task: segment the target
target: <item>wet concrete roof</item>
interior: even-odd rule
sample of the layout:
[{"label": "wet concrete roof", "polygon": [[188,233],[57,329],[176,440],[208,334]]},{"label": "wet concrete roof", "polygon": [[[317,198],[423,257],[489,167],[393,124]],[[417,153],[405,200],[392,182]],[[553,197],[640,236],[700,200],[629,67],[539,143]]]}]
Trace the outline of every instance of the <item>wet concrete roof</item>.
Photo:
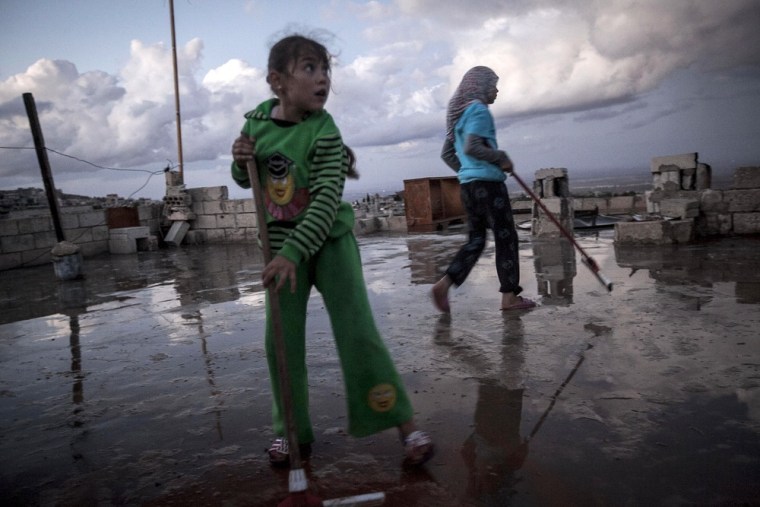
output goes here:
[{"label": "wet concrete roof", "polygon": [[[308,365],[317,442],[307,469],[311,487],[324,499],[384,490],[388,505],[594,505],[753,504],[760,495],[760,237],[728,238],[672,247],[615,247],[608,230],[578,239],[615,285],[609,294],[580,262],[580,255],[565,241],[521,241],[521,273],[526,295],[539,298],[540,307],[526,312],[500,312],[491,245],[465,285],[452,292],[452,316],[441,316],[432,309],[427,293],[465,236],[456,231],[447,234],[381,235],[360,238],[366,280],[377,321],[410,392],[419,424],[434,436],[439,452],[422,471],[401,467],[401,447],[393,430],[360,440],[346,436],[341,376],[321,298],[315,293],[309,305]],[[84,280],[57,282],[51,265],[0,272],[0,491],[8,505],[273,505],[287,497],[287,473],[270,469],[263,451],[271,439],[269,386],[263,347],[263,294],[259,279],[262,257],[253,245],[200,245],[133,255],[87,258]]]}]

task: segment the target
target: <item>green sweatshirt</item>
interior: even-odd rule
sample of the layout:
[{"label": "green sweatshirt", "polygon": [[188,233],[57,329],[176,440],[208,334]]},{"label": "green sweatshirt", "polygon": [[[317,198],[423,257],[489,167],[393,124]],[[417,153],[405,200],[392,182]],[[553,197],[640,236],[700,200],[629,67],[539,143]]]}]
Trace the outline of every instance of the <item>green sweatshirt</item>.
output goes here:
[{"label": "green sweatshirt", "polygon": [[[324,111],[312,114],[301,122],[284,126],[271,120],[271,112],[279,99],[270,99],[245,115],[247,120],[241,132],[255,139],[255,155],[265,201],[266,217],[272,250],[297,264],[308,259],[318,251],[328,237],[338,237],[353,229],[354,215],[350,204],[341,201],[348,165],[348,159],[340,133],[330,114]],[[233,163],[231,169],[232,178],[242,188],[251,188],[247,170]]]}]

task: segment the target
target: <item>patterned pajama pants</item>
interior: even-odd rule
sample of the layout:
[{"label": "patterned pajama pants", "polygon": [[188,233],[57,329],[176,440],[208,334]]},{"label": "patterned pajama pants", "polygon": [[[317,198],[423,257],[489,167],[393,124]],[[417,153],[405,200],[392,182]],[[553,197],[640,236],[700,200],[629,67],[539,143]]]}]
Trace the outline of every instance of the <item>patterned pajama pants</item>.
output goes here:
[{"label": "patterned pajama pants", "polygon": [[518,238],[514,223],[507,187],[503,182],[483,181],[475,181],[461,185],[461,198],[468,216],[469,241],[461,247],[448,268],[446,273],[457,286],[463,283],[478,260],[485,246],[488,228],[492,229],[495,243],[496,269],[502,293],[512,292],[516,295],[523,291],[520,286]]}]

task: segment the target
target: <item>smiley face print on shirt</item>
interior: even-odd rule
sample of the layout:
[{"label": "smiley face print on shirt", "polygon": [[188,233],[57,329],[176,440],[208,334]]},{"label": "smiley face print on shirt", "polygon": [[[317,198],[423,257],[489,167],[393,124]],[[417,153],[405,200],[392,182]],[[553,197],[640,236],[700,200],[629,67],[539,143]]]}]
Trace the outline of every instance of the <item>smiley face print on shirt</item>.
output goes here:
[{"label": "smiley face print on shirt", "polygon": [[296,188],[294,173],[295,169],[294,162],[277,151],[265,160],[265,165],[267,170],[265,199],[267,210],[273,217],[279,220],[292,220],[297,216],[307,207],[309,200],[308,188]]}]

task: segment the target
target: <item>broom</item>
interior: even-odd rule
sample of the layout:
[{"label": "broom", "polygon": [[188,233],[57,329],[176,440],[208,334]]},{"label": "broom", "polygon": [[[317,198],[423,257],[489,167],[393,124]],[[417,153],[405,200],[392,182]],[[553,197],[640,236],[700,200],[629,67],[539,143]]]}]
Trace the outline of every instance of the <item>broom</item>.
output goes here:
[{"label": "broom", "polygon": [[601,284],[611,293],[613,286],[611,281],[602,274],[598,265],[594,259],[589,256],[577,242],[572,234],[565,229],[551,212],[547,208],[543,203],[515,172],[510,173],[527,194],[532,198],[559,230],[572,244],[580,252],[582,262],[586,265]]},{"label": "broom", "polygon": [[[328,507],[377,506],[384,504],[385,496],[383,492],[366,494],[330,500],[323,502],[315,495],[308,491],[308,482],[302,464],[292,403],[292,394],[287,365],[286,348],[282,325],[280,305],[278,293],[270,287],[268,292],[274,337],[275,352],[282,402],[284,409],[286,425],[286,432],[289,443],[289,496],[277,505],[281,507],[301,507],[324,506]],[[271,247],[268,234],[262,188],[255,161],[251,160],[246,164],[255,203],[259,235],[261,242],[265,267],[272,259]]]}]

